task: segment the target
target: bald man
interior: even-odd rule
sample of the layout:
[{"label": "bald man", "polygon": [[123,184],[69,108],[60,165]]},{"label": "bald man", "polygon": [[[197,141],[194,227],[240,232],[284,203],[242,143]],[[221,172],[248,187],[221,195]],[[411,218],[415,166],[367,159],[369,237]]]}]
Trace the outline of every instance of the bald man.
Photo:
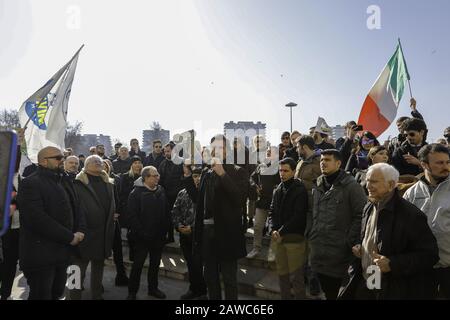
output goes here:
[{"label": "bald man", "polygon": [[20,264],[28,283],[30,290],[28,300],[53,300],[60,299],[63,295],[67,276],[66,271],[69,264],[71,249],[82,241],[84,237],[84,224],[80,218],[81,212],[78,206],[79,201],[70,180],[61,169],[64,156],[59,148],[47,147],[38,152],[38,167],[36,171],[21,182],[18,193],[18,204],[20,208],[20,222],[21,226],[20,239]]}]

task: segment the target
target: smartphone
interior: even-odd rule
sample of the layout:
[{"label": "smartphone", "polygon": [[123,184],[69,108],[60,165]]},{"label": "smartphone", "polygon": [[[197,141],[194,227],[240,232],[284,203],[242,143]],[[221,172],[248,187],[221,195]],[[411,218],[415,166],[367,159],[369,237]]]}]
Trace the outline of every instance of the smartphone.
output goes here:
[{"label": "smartphone", "polygon": [[17,146],[17,134],[13,131],[0,131],[0,236],[4,234],[7,230],[9,225],[9,220],[11,197],[12,192],[14,171],[15,171]]},{"label": "smartphone", "polygon": [[356,125],[352,127],[352,130],[357,131],[363,131],[363,126],[361,125]]}]

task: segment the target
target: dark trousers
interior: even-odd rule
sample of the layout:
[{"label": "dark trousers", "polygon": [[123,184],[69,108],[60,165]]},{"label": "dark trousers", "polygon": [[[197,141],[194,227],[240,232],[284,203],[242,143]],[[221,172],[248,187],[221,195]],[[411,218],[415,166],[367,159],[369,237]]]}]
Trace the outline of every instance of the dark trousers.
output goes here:
[{"label": "dark trousers", "polygon": [[139,291],[141,274],[147,255],[149,255],[149,264],[147,277],[148,287],[148,291],[153,290],[158,288],[158,275],[163,246],[163,244],[158,241],[158,243],[151,242],[149,243],[144,243],[138,240],[135,244],[133,265],[132,266],[129,281],[129,293],[135,294]]},{"label": "dark trousers", "polygon": [[337,278],[318,273],[318,277],[320,282],[320,285],[322,289],[325,294],[327,300],[336,300],[343,280],[342,278]]},{"label": "dark trousers", "polygon": [[204,268],[204,278],[207,286],[208,296],[209,300],[221,300],[222,298],[220,275],[221,274],[225,289],[225,300],[238,300],[237,271],[237,260],[222,260],[217,258],[217,249],[214,245],[214,225],[205,225],[203,230],[202,249],[202,256]]},{"label": "dark trousers", "polygon": [[305,281],[306,284],[308,284],[310,294],[313,295],[319,295],[321,290],[320,286],[320,282],[317,275],[312,269],[310,264],[308,260],[307,260],[304,267]]},{"label": "dark trousers", "polygon": [[188,269],[189,279],[190,285],[189,290],[195,294],[202,295],[206,294],[206,285],[203,276],[203,268],[200,253],[193,253],[192,239],[192,235],[186,235],[180,234],[180,246],[182,250]]},{"label": "dark trousers", "polygon": [[374,290],[376,289],[370,290],[367,287],[367,285],[366,281],[362,276],[358,284],[357,283],[355,294],[355,300],[377,300],[377,292],[380,290]]},{"label": "dark trousers", "polygon": [[52,266],[39,269],[27,270],[23,270],[29,287],[30,288],[28,300],[56,300],[62,297],[64,293],[67,276],[67,264],[62,266]]},{"label": "dark trousers", "polygon": [[171,212],[176,200],[177,196],[177,194],[173,196],[168,196],[168,204],[170,209],[169,212],[169,224],[167,234],[167,240],[169,243],[174,242],[174,228],[172,220],[172,214]]},{"label": "dark trousers", "polygon": [[130,235],[132,234],[130,229],[128,229],[127,233],[127,237],[129,249],[129,259],[130,261],[134,261],[134,255],[135,251],[136,239],[132,236]]},{"label": "dark trousers", "polygon": [[118,222],[115,222],[115,227],[113,243],[113,257],[116,268],[117,277],[118,276],[126,276],[126,274],[123,259],[122,243],[121,228]]},{"label": "dark trousers", "polygon": [[19,258],[19,229],[9,229],[6,233],[2,238],[3,258],[4,259],[0,266],[1,299],[6,300],[10,296],[16,272],[16,269]]},{"label": "dark trousers", "polygon": [[436,271],[436,277],[439,284],[439,296],[445,299],[450,299],[450,268],[437,268]]},{"label": "dark trousers", "polygon": [[[103,282],[104,264],[104,259],[94,260],[87,260],[83,259],[75,258],[73,264],[78,266],[80,268],[81,276],[81,282],[82,288],[84,283],[87,268],[90,262],[91,266],[90,282],[91,298],[93,300],[102,300],[103,291],[102,280]],[[82,289],[74,289],[70,291],[70,300],[82,300]]]}]

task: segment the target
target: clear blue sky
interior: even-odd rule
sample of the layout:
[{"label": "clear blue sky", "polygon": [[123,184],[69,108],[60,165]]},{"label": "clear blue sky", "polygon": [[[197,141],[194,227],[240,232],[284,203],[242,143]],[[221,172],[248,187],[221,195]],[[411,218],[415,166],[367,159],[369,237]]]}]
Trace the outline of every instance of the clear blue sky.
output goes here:
[{"label": "clear blue sky", "polygon": [[[249,120],[267,122],[274,143],[280,132],[289,128],[289,111],[282,106],[292,100],[300,105],[294,112],[294,128],[304,132],[322,115],[330,125],[342,124],[357,117],[366,95],[382,69],[394,51],[398,36],[401,40],[411,77],[412,89],[420,110],[428,123],[432,140],[441,136],[444,128],[450,125],[449,103],[450,99],[450,4],[449,0],[417,1],[398,0],[389,1],[342,0],[338,1],[260,0],[133,0],[129,1],[47,0],[0,0],[0,107],[17,107],[63,65],[82,43],[86,43],[79,60],[69,108],[69,121],[84,121],[84,133],[104,133],[127,142],[132,137],[141,137],[141,131],[155,120],[173,132],[201,126],[203,144],[228,121]],[[381,30],[368,30],[366,23],[368,6],[375,4],[381,8]],[[398,115],[409,115],[409,92],[405,92]],[[396,133],[392,126],[383,138]]]},{"label": "clear blue sky", "polygon": [[[418,102],[419,108],[430,126],[430,137],[440,137],[444,128],[450,125],[450,45],[449,41],[450,23],[450,1],[368,1],[354,0],[332,1],[278,1],[257,0],[247,1],[232,0],[228,1],[208,1],[208,6],[203,3],[205,23],[212,25],[211,37],[220,50],[227,51],[234,61],[237,68],[250,78],[257,73],[268,90],[277,90],[285,100],[279,101],[279,105],[286,101],[293,100],[301,106],[294,114],[294,126],[304,130],[315,123],[318,115],[325,117],[328,122],[334,125],[352,119],[356,120],[365,97],[376,78],[394,51],[398,37],[400,36],[411,76],[412,91]],[[371,30],[367,28],[367,7],[374,4],[381,9],[381,30]],[[409,92],[405,93],[398,115],[409,115]],[[279,119],[284,129],[288,127],[288,114],[287,109]],[[397,133],[393,125],[386,135]]]}]

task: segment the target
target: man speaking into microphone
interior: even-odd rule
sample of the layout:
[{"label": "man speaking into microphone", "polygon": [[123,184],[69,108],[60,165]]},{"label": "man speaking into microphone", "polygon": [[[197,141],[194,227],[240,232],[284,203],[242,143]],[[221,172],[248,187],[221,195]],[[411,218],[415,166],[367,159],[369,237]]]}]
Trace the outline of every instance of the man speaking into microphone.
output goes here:
[{"label": "man speaking into microphone", "polygon": [[201,175],[200,189],[196,188],[186,160],[184,168],[184,184],[192,200],[196,205],[196,213],[193,237],[193,247],[194,254],[201,254],[204,270],[204,277],[207,287],[209,300],[222,300],[220,277],[221,273],[224,282],[225,300],[237,300],[238,296],[237,277],[237,260],[246,256],[245,237],[242,228],[242,212],[247,194],[249,178],[245,170],[233,164],[231,147],[224,135],[216,135],[211,140],[211,153],[212,157],[211,166],[205,167]]}]

